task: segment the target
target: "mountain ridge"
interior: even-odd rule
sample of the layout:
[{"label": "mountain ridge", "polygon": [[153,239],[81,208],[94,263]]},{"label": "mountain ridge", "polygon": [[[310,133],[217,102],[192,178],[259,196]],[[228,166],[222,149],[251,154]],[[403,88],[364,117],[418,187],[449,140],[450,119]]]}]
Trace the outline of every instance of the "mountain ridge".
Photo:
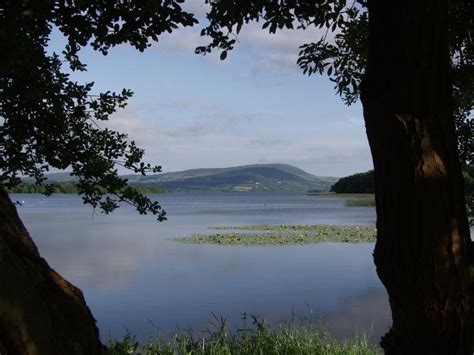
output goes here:
[{"label": "mountain ridge", "polygon": [[[294,166],[286,164],[253,164],[224,168],[207,168],[193,169],[142,176],[143,175],[122,175],[121,177],[128,179],[129,183],[135,186],[143,186],[159,188],[163,188],[167,191],[216,191],[257,192],[261,191],[276,192],[305,192],[309,190],[327,191],[339,178],[327,176],[316,176]],[[53,173],[47,175],[49,182],[61,182],[78,180],[67,173]]]}]

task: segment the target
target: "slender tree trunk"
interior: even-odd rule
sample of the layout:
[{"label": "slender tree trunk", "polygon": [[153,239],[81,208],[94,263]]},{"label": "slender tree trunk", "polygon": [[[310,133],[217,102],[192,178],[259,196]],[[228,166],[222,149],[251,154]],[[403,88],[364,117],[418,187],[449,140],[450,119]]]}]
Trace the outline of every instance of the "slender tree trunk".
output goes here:
[{"label": "slender tree trunk", "polygon": [[86,304],[81,291],[72,285],[55,272],[39,254],[35,245],[18,216],[15,208],[4,189],[0,186],[0,354],[5,355],[30,354],[49,355],[62,354],[98,354],[102,352],[103,347],[99,340],[99,333],[92,315]]},{"label": "slender tree trunk", "polygon": [[367,133],[374,163],[378,236],[374,256],[378,274],[388,292],[394,325],[380,342],[386,354],[472,354],[474,337],[471,274],[471,244],[465,207],[463,180],[459,163],[450,96],[448,40],[447,35],[447,0],[401,0],[396,2],[376,0],[369,0],[369,62],[366,78],[362,88],[362,97]]}]

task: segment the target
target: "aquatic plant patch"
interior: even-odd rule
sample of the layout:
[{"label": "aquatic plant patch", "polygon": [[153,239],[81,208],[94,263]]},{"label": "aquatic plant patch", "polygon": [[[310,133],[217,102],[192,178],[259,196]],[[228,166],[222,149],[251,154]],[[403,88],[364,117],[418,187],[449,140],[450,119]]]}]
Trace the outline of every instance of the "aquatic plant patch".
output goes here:
[{"label": "aquatic plant patch", "polygon": [[187,243],[208,244],[235,245],[280,245],[305,244],[327,242],[352,243],[371,242],[375,242],[376,238],[376,231],[375,227],[363,226],[329,225],[256,225],[254,226],[225,226],[211,227],[212,229],[221,230],[242,230],[242,232],[236,232],[205,234],[197,234],[185,237],[176,238],[176,240]]}]

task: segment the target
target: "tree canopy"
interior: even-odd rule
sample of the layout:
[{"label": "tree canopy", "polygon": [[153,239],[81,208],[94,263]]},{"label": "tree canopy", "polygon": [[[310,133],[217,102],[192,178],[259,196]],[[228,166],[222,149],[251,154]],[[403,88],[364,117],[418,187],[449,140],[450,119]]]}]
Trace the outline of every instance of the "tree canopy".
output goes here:
[{"label": "tree canopy", "polygon": [[[118,166],[143,174],[161,171],[161,167],[152,165],[143,161],[144,151],[122,133],[100,127],[100,122],[106,121],[118,109],[124,108],[132,94],[130,90],[124,89],[118,93],[107,91],[100,94],[94,91],[92,82],[81,84],[71,80],[69,72],[84,71],[88,68],[80,59],[80,48],[90,46],[104,55],[114,46],[127,43],[141,52],[157,40],[160,34],[197,23],[195,16],[182,10],[180,0],[150,1],[106,1],[86,2],[70,0],[42,1],[27,0],[23,1],[7,0],[2,2],[0,10],[0,50],[3,54],[0,61],[0,184],[10,188],[20,183],[19,176],[31,176],[40,186],[45,180],[45,174],[51,168],[72,170],[71,174],[78,177],[77,188],[85,201],[107,213],[118,207],[119,202],[125,202],[135,206],[139,213],[153,213],[160,221],[166,218],[161,206],[128,185],[126,180],[118,176]],[[67,44],[61,53],[50,53],[47,47],[53,30],[59,31],[66,39]]]}]

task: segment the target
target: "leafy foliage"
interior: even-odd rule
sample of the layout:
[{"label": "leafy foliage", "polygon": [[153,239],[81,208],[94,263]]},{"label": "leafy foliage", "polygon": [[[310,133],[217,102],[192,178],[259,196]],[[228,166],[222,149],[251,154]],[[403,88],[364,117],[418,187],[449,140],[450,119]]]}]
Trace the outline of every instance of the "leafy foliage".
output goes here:
[{"label": "leafy foliage", "polygon": [[[80,84],[71,80],[68,71],[86,71],[86,65],[80,61],[79,50],[88,45],[105,55],[116,45],[127,43],[142,52],[164,32],[171,32],[180,26],[191,26],[197,22],[193,15],[183,11],[180,6],[181,0],[149,1],[104,1],[88,2],[72,0],[38,1],[28,0],[24,1],[6,0],[0,6],[0,52],[5,54],[0,57],[0,184],[10,188],[20,183],[19,175],[26,175],[34,178],[37,184],[44,184],[45,174],[51,168],[63,169],[72,168],[72,175],[79,177],[77,187],[85,202],[108,213],[118,207],[120,202],[128,203],[136,207],[139,213],[154,213],[160,221],[165,219],[165,213],[157,201],[152,201],[127,184],[127,180],[118,177],[117,165],[137,173],[160,172],[161,168],[142,161],[144,153],[133,141],[129,142],[126,135],[112,130],[100,128],[99,122],[107,120],[118,108],[124,108],[133,92],[124,88],[120,93],[109,92],[99,93],[93,92],[93,83]],[[67,43],[62,53],[48,53],[47,48],[53,28],[65,36]]]},{"label": "leafy foliage", "polygon": [[463,172],[464,180],[465,184],[466,204],[467,202],[468,215],[470,219],[470,225],[474,227],[474,167],[472,164],[469,166],[467,166]]},{"label": "leafy foliage", "polygon": [[467,166],[474,164],[474,142],[473,138],[474,126],[473,114],[474,102],[474,15],[474,2],[466,0],[456,0],[450,2],[450,24],[449,28],[450,32],[452,81],[452,88],[455,123],[456,123],[461,161]]},{"label": "leafy foliage", "polygon": [[339,33],[335,34],[334,43],[327,41],[325,36],[315,43],[303,44],[300,48],[299,56],[297,63],[304,73],[310,75],[316,73],[322,74],[326,73],[330,80],[335,83],[336,92],[341,96],[346,104],[354,104],[359,98],[360,85],[362,81],[367,63],[368,25],[368,16],[366,12],[362,12],[356,8],[351,8],[346,11],[346,16],[342,18],[338,25]]}]

